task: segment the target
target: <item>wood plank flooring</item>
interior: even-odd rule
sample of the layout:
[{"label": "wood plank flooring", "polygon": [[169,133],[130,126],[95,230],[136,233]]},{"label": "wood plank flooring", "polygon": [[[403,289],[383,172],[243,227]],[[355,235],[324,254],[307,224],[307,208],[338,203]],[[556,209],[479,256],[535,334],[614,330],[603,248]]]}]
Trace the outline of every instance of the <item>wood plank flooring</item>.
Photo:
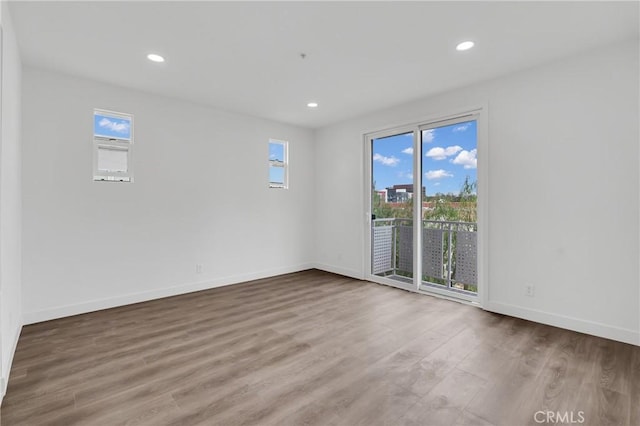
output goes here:
[{"label": "wood plank flooring", "polygon": [[[87,314],[24,327],[15,356],[8,389],[0,411],[2,425],[464,425],[537,425],[536,419],[548,420],[546,412],[579,420],[580,411],[585,425],[640,425],[640,347],[624,344],[487,312],[469,306],[312,270]],[[542,424],[568,424],[570,418],[556,417]]]}]

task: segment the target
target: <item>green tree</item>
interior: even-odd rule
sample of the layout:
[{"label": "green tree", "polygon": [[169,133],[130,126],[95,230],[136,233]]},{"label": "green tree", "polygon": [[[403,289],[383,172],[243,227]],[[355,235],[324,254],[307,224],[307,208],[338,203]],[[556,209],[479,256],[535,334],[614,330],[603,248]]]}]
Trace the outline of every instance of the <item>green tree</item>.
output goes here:
[{"label": "green tree", "polygon": [[477,222],[477,181],[471,182],[469,176],[466,176],[465,181],[464,181],[459,194],[459,220],[465,222]]},{"label": "green tree", "polygon": [[429,197],[434,204],[432,208],[425,211],[423,216],[425,220],[475,222],[477,221],[477,194],[476,196],[477,181],[471,182],[467,175],[458,195],[437,193],[435,196]]},{"label": "green tree", "polygon": [[381,195],[374,190],[372,195],[373,205],[372,207],[373,213],[377,219],[390,218],[394,217],[393,210],[392,206],[387,203],[382,199]]}]

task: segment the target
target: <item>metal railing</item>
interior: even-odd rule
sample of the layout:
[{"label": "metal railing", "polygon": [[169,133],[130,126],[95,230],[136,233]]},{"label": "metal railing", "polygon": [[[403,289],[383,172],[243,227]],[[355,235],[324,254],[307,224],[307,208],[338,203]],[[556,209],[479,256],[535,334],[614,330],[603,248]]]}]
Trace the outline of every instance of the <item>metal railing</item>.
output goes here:
[{"label": "metal railing", "polygon": [[[422,282],[427,285],[441,286],[456,290],[477,293],[477,222],[467,222],[422,220]],[[372,270],[374,275],[405,279],[413,277],[413,219],[395,218],[385,218],[372,220]]]}]

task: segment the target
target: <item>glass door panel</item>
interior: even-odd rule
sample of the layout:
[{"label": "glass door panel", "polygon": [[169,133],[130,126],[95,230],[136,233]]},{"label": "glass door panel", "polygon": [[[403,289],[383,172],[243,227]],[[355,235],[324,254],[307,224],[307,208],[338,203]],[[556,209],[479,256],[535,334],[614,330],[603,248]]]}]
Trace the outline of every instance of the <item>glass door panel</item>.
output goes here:
[{"label": "glass door panel", "polygon": [[420,234],[422,241],[422,270],[421,289],[438,289],[471,295],[477,295],[477,120],[468,118],[438,126],[427,126],[421,129],[420,136],[422,173],[421,180],[425,193],[422,203],[422,228]]},{"label": "glass door panel", "polygon": [[[407,286],[413,287],[413,249],[414,245],[413,208],[416,197],[413,187],[414,171],[414,155],[413,151],[414,133],[410,132],[371,139],[371,209],[372,213],[371,230],[371,274],[381,277],[385,277]],[[418,203],[421,199],[421,195],[417,194]]]}]

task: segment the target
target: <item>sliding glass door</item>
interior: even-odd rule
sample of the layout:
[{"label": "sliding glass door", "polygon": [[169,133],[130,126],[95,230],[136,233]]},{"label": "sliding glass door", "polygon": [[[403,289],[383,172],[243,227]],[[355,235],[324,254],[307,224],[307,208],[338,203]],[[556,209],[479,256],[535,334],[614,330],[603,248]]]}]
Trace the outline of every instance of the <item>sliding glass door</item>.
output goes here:
[{"label": "sliding glass door", "polygon": [[368,237],[367,252],[370,258],[369,280],[416,291],[432,292],[473,301],[478,297],[478,177],[477,173],[478,133],[478,113],[468,113],[453,118],[413,125],[367,135],[366,139],[367,163],[365,168],[369,188],[367,209],[371,219],[367,227]]}]

